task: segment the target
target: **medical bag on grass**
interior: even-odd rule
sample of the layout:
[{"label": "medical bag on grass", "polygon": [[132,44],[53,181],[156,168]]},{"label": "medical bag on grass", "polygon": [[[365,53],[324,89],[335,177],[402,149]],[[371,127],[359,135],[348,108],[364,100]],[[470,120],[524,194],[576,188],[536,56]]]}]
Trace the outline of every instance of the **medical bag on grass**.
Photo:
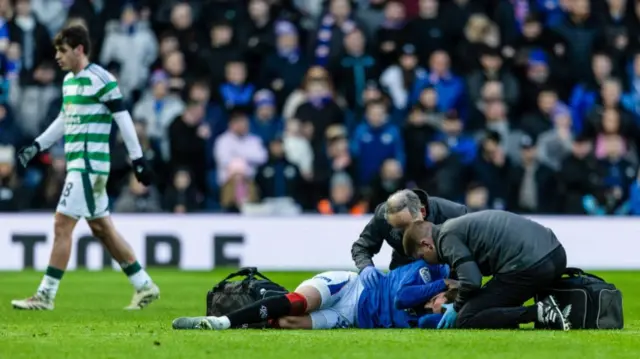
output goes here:
[{"label": "medical bag on grass", "polygon": [[[229,275],[224,279],[213,287],[207,294],[206,303],[206,316],[223,316],[233,311],[268,297],[290,293],[284,287],[272,281],[262,274],[254,267],[244,267],[238,271]],[[249,328],[263,328],[267,327],[267,322],[255,324]],[[244,277],[243,279],[231,281],[237,277]]]},{"label": "medical bag on grass", "polygon": [[[565,274],[552,287],[537,294],[535,298],[537,302],[552,294],[556,299],[560,308],[564,309],[567,305],[571,305],[571,311],[569,317],[572,329],[622,329],[624,325],[623,315],[622,294],[614,285],[605,281],[601,278],[577,268],[567,268]],[[536,324],[536,329],[541,325]]]}]

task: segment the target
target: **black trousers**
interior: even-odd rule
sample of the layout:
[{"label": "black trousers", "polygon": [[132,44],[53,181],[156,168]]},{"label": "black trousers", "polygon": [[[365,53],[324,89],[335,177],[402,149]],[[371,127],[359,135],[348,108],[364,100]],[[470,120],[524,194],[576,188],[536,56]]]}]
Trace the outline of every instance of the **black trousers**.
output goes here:
[{"label": "black trousers", "polygon": [[567,259],[565,249],[561,245],[530,268],[519,272],[503,274],[497,274],[488,282],[472,297],[461,308],[456,323],[458,328],[477,329],[517,329],[519,324],[535,322],[537,318],[537,310],[536,306],[526,307],[522,306],[526,301],[534,297],[536,293],[549,286],[562,276],[566,268]]}]

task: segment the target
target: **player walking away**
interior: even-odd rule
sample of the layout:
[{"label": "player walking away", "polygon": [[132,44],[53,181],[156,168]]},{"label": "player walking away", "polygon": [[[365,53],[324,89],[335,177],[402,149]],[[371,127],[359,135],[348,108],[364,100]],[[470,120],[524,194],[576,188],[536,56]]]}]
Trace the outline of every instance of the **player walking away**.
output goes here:
[{"label": "player walking away", "polygon": [[425,302],[432,310],[443,303],[445,296],[433,297],[450,288],[458,287],[456,282],[448,279],[449,267],[445,265],[430,265],[423,261],[416,261],[411,264],[393,270],[379,281],[379,286],[365,289],[357,273],[345,271],[324,272],[300,284],[294,292],[286,295],[267,298],[221,317],[185,317],[174,320],[173,325],[174,329],[212,329],[221,330],[233,328],[241,328],[251,324],[271,320],[273,328],[292,329],[327,329],[355,327],[364,328],[407,328],[421,325],[435,327],[441,318],[441,314],[434,314],[425,310]]},{"label": "player walking away", "polygon": [[412,262],[414,259],[404,254],[402,243],[402,234],[405,228],[415,220],[425,220],[436,224],[440,224],[451,218],[462,216],[468,212],[466,207],[442,198],[430,197],[425,191],[417,189],[413,190],[405,189],[392,194],[385,203],[381,204],[376,208],[374,217],[371,219],[352,246],[352,256],[366,287],[374,287],[382,274],[375,266],[372,259],[380,250],[385,241],[393,248],[392,259],[390,269]]},{"label": "player walking away", "polygon": [[52,310],[57,291],[70,257],[72,234],[78,220],[82,218],[87,220],[94,236],[99,239],[115,260],[119,263],[136,290],[127,309],[132,310],[143,308],[159,297],[159,289],[138,262],[131,248],[115,229],[109,214],[106,185],[110,169],[110,154],[109,143],[112,121],[115,120],[120,130],[133,165],[136,178],[144,185],[150,185],[152,175],[145,162],[130,115],[124,107],[122,96],[115,78],[100,66],[90,63],[88,59],[90,45],[88,31],[82,26],[72,26],[62,30],[55,38],[56,60],[62,69],[70,72],[65,76],[63,86],[63,106],[57,118],[31,145],[20,150],[18,157],[24,167],[40,152],[49,148],[64,135],[67,175],[54,220],[54,241],[48,268],[35,295],[23,300],[12,300],[13,308],[32,310]]},{"label": "player walking away", "polygon": [[[453,304],[447,304],[445,313],[438,327],[454,327],[472,329],[514,329],[524,323],[539,322],[551,329],[570,330],[568,319],[569,310],[560,310],[554,298],[550,296],[532,306],[522,306],[526,301],[534,297],[537,292],[550,286],[565,273],[567,260],[565,250],[551,230],[533,221],[509,212],[494,210],[487,210],[452,219],[440,226],[425,222],[414,222],[404,234],[403,242],[405,251],[432,264],[445,263],[450,265],[456,273],[460,284],[458,296]],[[482,287],[482,276],[492,276],[491,280]]]}]

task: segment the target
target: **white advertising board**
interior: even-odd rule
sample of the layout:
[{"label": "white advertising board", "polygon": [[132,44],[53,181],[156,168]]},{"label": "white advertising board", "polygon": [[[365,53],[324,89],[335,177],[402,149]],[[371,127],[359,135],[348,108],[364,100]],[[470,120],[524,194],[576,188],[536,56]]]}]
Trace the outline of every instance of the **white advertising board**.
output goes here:
[{"label": "white advertising board", "polygon": [[[189,215],[155,214],[151,215],[115,215],[113,219],[118,230],[132,246],[143,265],[175,267],[186,270],[209,270],[216,267],[243,266],[255,266],[263,270],[315,270],[354,269],[350,247],[371,217],[329,216],[306,215],[291,217],[248,217],[228,215],[197,214]],[[554,231],[567,250],[569,265],[589,269],[640,269],[640,220],[633,218],[573,217],[530,217]],[[0,270],[45,269],[53,240],[53,216],[45,214],[0,214]],[[86,223],[80,222],[74,233],[73,251],[68,271],[76,268],[99,269],[110,266],[118,268],[117,264],[112,262],[97,241],[93,238]],[[373,258],[380,269],[387,269],[391,254],[390,246],[383,245],[381,252]]]}]

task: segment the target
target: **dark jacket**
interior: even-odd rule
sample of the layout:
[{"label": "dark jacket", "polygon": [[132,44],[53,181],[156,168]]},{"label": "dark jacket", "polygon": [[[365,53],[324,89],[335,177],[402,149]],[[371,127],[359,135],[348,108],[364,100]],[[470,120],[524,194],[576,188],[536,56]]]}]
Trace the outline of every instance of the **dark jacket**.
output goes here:
[{"label": "dark jacket", "polygon": [[347,55],[342,58],[334,70],[336,75],[334,78],[338,89],[343,96],[350,108],[364,109],[364,104],[362,94],[366,87],[366,83],[370,80],[374,80],[378,78],[380,73],[379,69],[377,65],[377,60],[372,56],[368,54],[364,54],[356,57]]},{"label": "dark jacket", "polygon": [[[303,54],[299,54],[298,58],[290,59],[282,56],[277,53],[270,53],[262,64],[262,68],[260,72],[261,78],[259,81],[261,88],[269,88],[275,93],[279,107],[283,105],[287,98],[295,89],[299,87],[301,80],[309,67],[309,62]],[[274,87],[274,80],[282,80],[282,87]]]},{"label": "dark jacket", "polygon": [[214,47],[207,47],[200,50],[198,57],[199,65],[197,71],[198,75],[210,78],[210,88],[215,89],[219,88],[221,84],[225,82],[225,66],[229,61],[241,58],[241,51],[234,45],[224,45],[226,46]]},{"label": "dark jacket", "polygon": [[450,27],[446,20],[441,15],[431,19],[420,18],[420,17],[413,19],[407,23],[404,29],[404,41],[415,45],[421,63],[427,63],[431,54],[435,51],[440,49],[451,50],[450,33]]},{"label": "dark jacket", "polygon": [[[20,82],[23,86],[34,83],[33,73],[37,67],[54,56],[55,52],[47,29],[39,22],[35,19],[35,26],[30,32],[26,32],[19,26],[15,18],[8,23],[10,37],[10,41],[17,43],[21,46],[22,55],[21,58]],[[32,52],[27,54],[25,44],[28,36],[33,42]],[[31,61],[29,63],[30,67],[27,67],[27,62],[24,60],[29,56]]]},{"label": "dark jacket", "polygon": [[557,191],[558,187],[557,180],[555,173],[552,169],[541,163],[537,163],[535,171],[535,177],[537,197],[537,208],[523,208],[520,203],[520,192],[525,174],[525,169],[522,165],[510,167],[508,182],[508,188],[507,207],[509,211],[520,213],[529,213],[533,210],[538,214],[552,214],[557,212]]},{"label": "dark jacket", "polygon": [[555,30],[568,44],[567,55],[567,59],[569,67],[569,71],[573,76],[574,80],[588,78],[592,75],[591,66],[591,54],[596,50],[600,50],[604,42],[604,38],[602,32],[596,19],[592,17],[581,23],[576,22],[567,16],[558,26]]},{"label": "dark jacket", "polygon": [[342,110],[334,100],[326,100],[328,101],[321,106],[315,106],[310,102],[306,102],[300,105],[297,109],[294,116],[297,119],[303,124],[309,123],[313,125],[313,134],[311,140],[311,144],[317,157],[324,152],[325,144],[325,134],[328,127],[335,124],[344,124],[344,114]]},{"label": "dark jacket", "polygon": [[466,173],[464,165],[454,153],[437,162],[433,162],[428,156],[424,181],[418,182],[423,184],[428,193],[433,193],[434,195],[460,202],[463,202],[464,198]]},{"label": "dark jacket", "polygon": [[410,123],[406,123],[402,131],[402,136],[406,157],[406,164],[405,171],[408,180],[419,182],[424,178],[425,155],[424,157],[428,142],[434,133],[434,130],[428,124],[420,125],[414,125]]},{"label": "dark jacket", "polygon": [[558,180],[560,187],[558,192],[560,204],[559,212],[565,214],[586,214],[583,204],[583,197],[590,194],[601,200],[604,190],[604,179],[606,175],[602,170],[596,158],[591,155],[585,158],[581,158],[571,155],[563,160],[558,175]]},{"label": "dark jacket", "polygon": [[[353,244],[351,252],[357,268],[361,270],[366,267],[373,264],[372,257],[380,251],[382,245],[385,241],[394,249],[391,262],[390,269],[412,262],[414,259],[405,255],[402,242],[403,232],[390,226],[385,218],[386,207],[386,203],[382,203],[376,208],[374,216],[365,227],[360,236]],[[414,190],[420,197],[422,202],[428,210],[428,214],[425,220],[435,224],[441,224],[451,218],[455,218],[463,215],[467,213],[467,208],[463,205],[458,204],[445,199],[434,197],[428,197],[424,191],[420,190]]]},{"label": "dark jacket", "polygon": [[196,186],[200,192],[204,192],[206,187],[204,180],[206,177],[205,173],[206,153],[206,141],[197,134],[199,125],[190,125],[186,123],[179,117],[173,121],[168,130],[170,147],[171,168],[186,167],[194,174],[193,178]]},{"label": "dark jacket", "polygon": [[257,169],[255,180],[260,192],[261,199],[270,198],[280,198],[282,197],[299,198],[301,183],[301,179],[298,167],[283,158],[275,158],[271,157],[269,161]]},{"label": "dark jacket", "polygon": [[458,312],[472,293],[481,288],[483,276],[488,276],[523,271],[530,268],[554,250],[561,245],[552,231],[536,222],[510,212],[495,210],[487,210],[466,215],[447,222],[441,226],[434,226],[432,234],[439,259],[442,263],[449,264],[460,282],[459,293],[454,306]]}]

